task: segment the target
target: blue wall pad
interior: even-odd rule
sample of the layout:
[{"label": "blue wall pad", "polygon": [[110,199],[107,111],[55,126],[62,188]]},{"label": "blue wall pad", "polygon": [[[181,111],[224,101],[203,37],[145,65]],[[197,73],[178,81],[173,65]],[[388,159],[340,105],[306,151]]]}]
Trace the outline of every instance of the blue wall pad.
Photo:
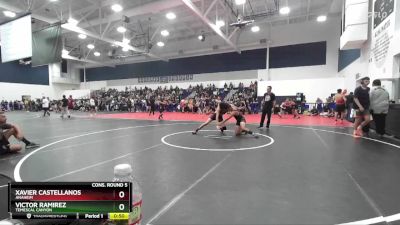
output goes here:
[{"label": "blue wall pad", "polygon": [[45,85],[49,85],[49,70],[47,65],[36,67],[31,67],[31,65],[20,65],[18,61],[11,61],[13,62],[0,63],[0,82],[30,84]]},{"label": "blue wall pad", "polygon": [[326,41],[322,41],[324,42],[319,42],[302,44],[274,47],[270,48],[270,57],[269,64],[270,68],[275,68],[296,67],[305,66],[326,65],[326,59],[327,45]]},{"label": "blue wall pad", "polygon": [[[114,68],[108,67],[90,68],[86,70],[86,80],[91,81],[125,79],[142,77],[163,76],[174,75],[195,74],[249,70],[266,69],[266,49],[258,49],[256,50],[242,51],[241,55],[235,52],[186,58],[172,59],[168,62],[158,61],[130,64],[119,65]],[[81,70],[81,81],[83,81],[83,70]]]},{"label": "blue wall pad", "polygon": [[338,58],[339,56],[338,63],[338,72],[339,72],[345,68],[353,62],[360,57],[361,53],[360,49],[351,49],[349,50],[339,50]]}]

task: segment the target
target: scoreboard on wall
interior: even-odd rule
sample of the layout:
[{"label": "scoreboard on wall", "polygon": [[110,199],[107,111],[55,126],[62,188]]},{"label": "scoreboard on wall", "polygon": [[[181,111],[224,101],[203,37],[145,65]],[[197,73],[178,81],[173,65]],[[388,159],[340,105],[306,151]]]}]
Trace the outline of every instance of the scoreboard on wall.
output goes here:
[{"label": "scoreboard on wall", "polygon": [[9,195],[9,199],[8,210],[12,219],[99,219],[128,220],[129,214],[132,210],[132,187],[130,182],[56,182],[52,183],[20,182],[16,183],[9,183],[8,189]]}]

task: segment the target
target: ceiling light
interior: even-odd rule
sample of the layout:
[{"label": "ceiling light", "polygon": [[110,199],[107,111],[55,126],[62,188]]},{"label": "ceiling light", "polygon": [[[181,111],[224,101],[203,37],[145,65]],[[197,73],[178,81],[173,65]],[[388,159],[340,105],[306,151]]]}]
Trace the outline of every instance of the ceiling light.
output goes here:
[{"label": "ceiling light", "polygon": [[87,37],[88,36],[84,34],[80,34],[77,36],[81,39],[86,39]]},{"label": "ceiling light", "polygon": [[159,41],[158,43],[157,41],[157,46],[161,47],[165,46],[164,42]]},{"label": "ceiling light", "polygon": [[204,41],[205,39],[205,35],[202,34],[198,36],[198,38],[200,41]]},{"label": "ceiling light", "polygon": [[130,50],[129,49],[125,47],[123,49],[122,47],[122,51],[126,52]]},{"label": "ceiling light", "polygon": [[242,5],[246,3],[246,0],[235,0],[235,4],[238,5]]},{"label": "ceiling light", "polygon": [[69,53],[70,52],[65,49],[62,50],[62,55],[68,55]]},{"label": "ceiling light", "polygon": [[168,36],[169,34],[170,33],[166,30],[162,30],[161,33],[162,36]]},{"label": "ceiling light", "polygon": [[76,26],[79,22],[71,17],[68,19],[68,24],[75,26]]},{"label": "ceiling light", "polygon": [[171,20],[175,19],[176,17],[176,15],[172,12],[170,12],[166,14],[166,18],[170,19]]},{"label": "ceiling light", "polygon": [[288,7],[282,7],[282,9],[281,7],[279,11],[281,13],[279,14],[286,15],[290,13],[290,8]]},{"label": "ceiling light", "polygon": [[226,23],[222,20],[217,20],[216,22],[216,26],[219,27],[219,28],[224,26],[225,24]]},{"label": "ceiling light", "polygon": [[122,43],[125,44],[129,44],[130,42],[130,40],[126,38],[123,38]]},{"label": "ceiling light", "polygon": [[16,13],[9,11],[3,11],[3,12],[6,17],[11,17],[12,18],[16,16]]},{"label": "ceiling light", "polygon": [[251,29],[252,32],[256,32],[260,31],[260,27],[258,26],[252,26]]},{"label": "ceiling light", "polygon": [[127,29],[125,27],[121,26],[120,25],[117,29],[118,32],[122,33],[126,32]]},{"label": "ceiling light", "polygon": [[97,57],[101,55],[101,53],[96,51],[95,53],[94,51],[94,55]]},{"label": "ceiling light", "polygon": [[95,47],[93,44],[89,44],[88,43],[87,48],[92,49],[96,48]]},{"label": "ceiling light", "polygon": [[122,6],[118,4],[115,4],[111,6],[111,9],[115,12],[119,12],[123,10],[123,7]]},{"label": "ceiling light", "polygon": [[325,22],[327,20],[327,16],[323,15],[319,16],[317,18],[318,23],[319,22]]},{"label": "ceiling light", "polygon": [[50,0],[50,2],[57,2],[59,0]]}]

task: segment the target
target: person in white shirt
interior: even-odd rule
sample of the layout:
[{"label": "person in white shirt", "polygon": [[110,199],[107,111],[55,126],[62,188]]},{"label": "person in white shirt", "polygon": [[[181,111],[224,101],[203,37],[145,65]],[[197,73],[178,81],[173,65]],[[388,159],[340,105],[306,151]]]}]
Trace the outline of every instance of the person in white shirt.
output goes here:
[{"label": "person in white shirt", "polygon": [[46,113],[49,117],[50,116],[49,107],[49,102],[48,98],[44,97],[42,99],[42,108],[44,112],[43,117],[47,116],[46,115]]},{"label": "person in white shirt", "polygon": [[94,98],[93,97],[91,98],[90,99],[89,103],[90,107],[90,116],[96,115],[96,106]]}]

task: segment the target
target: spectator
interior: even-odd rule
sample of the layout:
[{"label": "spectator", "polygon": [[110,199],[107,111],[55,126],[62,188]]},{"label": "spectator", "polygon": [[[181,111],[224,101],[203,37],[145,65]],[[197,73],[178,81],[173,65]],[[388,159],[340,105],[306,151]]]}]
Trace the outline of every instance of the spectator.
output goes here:
[{"label": "spectator", "polygon": [[12,124],[7,123],[7,119],[4,113],[0,111],[0,154],[2,154],[21,151],[22,147],[21,145],[9,144],[11,143],[7,140],[13,135],[16,139],[25,143],[25,149],[30,149],[34,148],[39,147],[39,145],[35,143],[28,141],[23,134],[21,129],[17,126]]},{"label": "spectator", "polygon": [[310,111],[310,114],[313,116],[318,116],[319,114],[319,113],[316,107],[314,105],[313,107]]},{"label": "spectator", "polygon": [[64,114],[67,114],[68,118],[70,118],[70,114],[68,108],[68,100],[67,100],[65,95],[63,95],[63,99],[61,101],[62,103],[61,108],[62,106],[61,116],[62,120],[64,118]]},{"label": "spectator", "polygon": [[373,89],[370,94],[371,111],[376,128],[376,131],[380,138],[382,138],[385,133],[385,130],[386,116],[388,112],[389,108],[389,94],[385,89],[381,87],[381,81],[377,79],[372,82]]},{"label": "spectator", "polygon": [[271,120],[272,110],[275,106],[276,101],[275,98],[275,94],[271,92],[272,88],[273,87],[269,86],[267,87],[267,91],[264,95],[262,103],[263,102],[262,114],[259,127],[257,128],[263,128],[264,120],[265,120],[265,116],[268,115],[267,119],[266,128],[268,129],[270,125]]},{"label": "spectator", "polygon": [[49,107],[49,102],[48,98],[47,98],[43,96],[42,103],[42,108],[44,112],[43,115],[44,118],[46,115],[47,113],[49,117],[50,116]]},{"label": "spectator", "polygon": [[346,96],[346,101],[347,117],[346,115],[347,120],[353,122],[352,118],[350,117],[351,111],[353,107],[354,100],[354,96],[353,92],[350,92],[349,95]]},{"label": "spectator", "polygon": [[342,124],[343,122],[343,121],[346,109],[345,106],[345,99],[346,101],[344,94],[342,94],[342,89],[338,89],[337,92],[337,93],[334,97],[335,102],[336,106],[335,115],[335,121],[337,122],[338,117],[340,117],[341,121]]},{"label": "spectator", "polygon": [[354,129],[353,133],[354,137],[358,138],[363,136],[363,127],[365,127],[369,124],[370,120],[370,111],[369,113],[370,102],[369,93],[370,89],[368,86],[370,82],[370,78],[369,77],[365,77],[361,79],[361,85],[355,89],[354,94],[354,103],[353,108],[354,108],[356,112],[356,116],[354,125]]}]

